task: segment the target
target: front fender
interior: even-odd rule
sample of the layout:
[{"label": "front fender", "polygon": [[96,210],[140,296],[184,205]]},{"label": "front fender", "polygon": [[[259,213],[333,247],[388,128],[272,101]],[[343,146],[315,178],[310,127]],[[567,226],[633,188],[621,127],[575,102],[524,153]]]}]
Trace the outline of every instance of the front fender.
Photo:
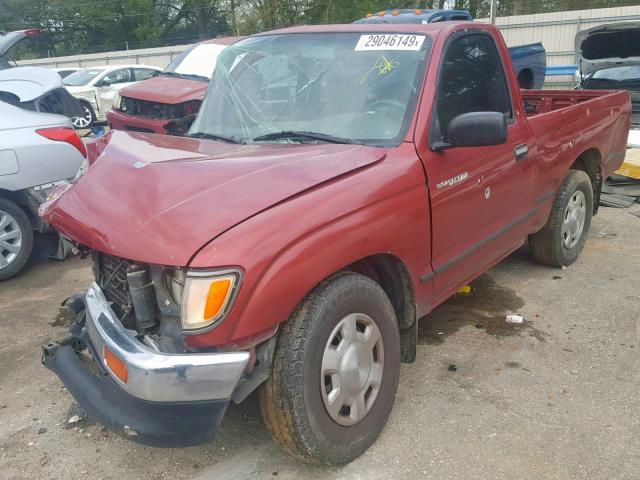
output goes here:
[{"label": "front fender", "polygon": [[428,286],[421,285],[416,279],[428,268],[430,247],[429,223],[429,205],[423,170],[412,149],[413,155],[395,155],[391,155],[379,164],[329,183],[268,210],[235,227],[202,249],[191,262],[191,268],[208,268],[225,265],[239,265],[247,272],[237,301],[227,319],[218,327],[208,332],[187,337],[187,344],[196,347],[221,345],[258,334],[286,320],[304,296],[323,280],[357,260],[376,254],[392,254],[402,260],[409,270],[417,297],[424,297]]}]

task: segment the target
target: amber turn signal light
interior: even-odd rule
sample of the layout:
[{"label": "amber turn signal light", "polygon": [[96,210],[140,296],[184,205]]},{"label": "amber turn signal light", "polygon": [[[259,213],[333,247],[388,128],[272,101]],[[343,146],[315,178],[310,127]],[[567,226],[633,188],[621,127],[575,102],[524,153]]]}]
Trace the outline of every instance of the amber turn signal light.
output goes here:
[{"label": "amber turn signal light", "polygon": [[240,272],[236,270],[227,270],[222,272],[201,273],[197,272],[190,272],[187,277],[183,291],[181,323],[184,330],[196,330],[204,328],[222,321],[232,304],[241,276]]},{"label": "amber turn signal light", "polygon": [[204,311],[204,319],[209,319],[214,317],[221,311],[228,296],[233,281],[229,278],[223,278],[210,284]]},{"label": "amber turn signal light", "polygon": [[103,354],[105,363],[109,370],[120,380],[124,383],[127,383],[128,377],[128,370],[126,364],[109,349],[105,345],[103,348]]}]

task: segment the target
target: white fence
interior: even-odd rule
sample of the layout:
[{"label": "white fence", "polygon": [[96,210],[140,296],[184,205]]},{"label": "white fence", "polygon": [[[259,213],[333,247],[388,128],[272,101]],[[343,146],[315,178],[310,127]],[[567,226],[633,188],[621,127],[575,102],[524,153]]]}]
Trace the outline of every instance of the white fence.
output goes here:
[{"label": "white fence", "polygon": [[[547,51],[547,64],[551,66],[556,65],[565,65],[574,63],[574,36],[579,31],[603,24],[621,21],[640,21],[640,5],[625,7],[585,10],[517,16],[501,17],[496,18],[496,24],[501,30],[509,46],[518,45],[542,41]],[[33,65],[49,67],[84,67],[107,64],[141,63],[163,67],[167,65],[172,58],[190,45],[175,46],[80,55],[74,56],[48,58],[17,62],[24,65]],[[551,85],[565,85],[571,83],[571,77],[547,77],[547,83]],[[488,22],[488,18],[477,21]]]},{"label": "white fence", "polygon": [[101,65],[122,64],[144,64],[153,66],[164,67],[177,55],[191,45],[179,45],[175,46],[108,52],[93,54],[85,54],[79,55],[47,58],[19,61],[17,64],[57,68],[64,67],[88,67]]}]

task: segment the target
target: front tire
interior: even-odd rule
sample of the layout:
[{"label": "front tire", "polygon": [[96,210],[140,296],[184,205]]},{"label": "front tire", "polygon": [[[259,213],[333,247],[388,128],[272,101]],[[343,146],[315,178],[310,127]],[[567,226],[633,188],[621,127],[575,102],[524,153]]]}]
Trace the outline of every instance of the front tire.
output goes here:
[{"label": "front tire", "polygon": [[552,206],[548,221],[542,229],[529,237],[529,246],[533,257],[540,262],[555,267],[560,267],[572,264],[578,257],[584,248],[590,227],[593,210],[593,190],[590,178],[584,171],[570,170],[561,185]]},{"label": "front tire", "polygon": [[300,460],[321,465],[340,465],[354,460],[374,442],[386,423],[396,397],[400,368],[400,341],[397,320],[390,302],[383,289],[369,277],[353,273],[343,273],[321,283],[305,298],[282,328],[276,349],[272,374],[260,391],[261,411],[267,427],[276,441],[287,451]]},{"label": "front tire", "polygon": [[34,236],[32,225],[24,211],[16,204],[4,198],[0,198],[0,281],[10,278],[17,274],[26,264],[31,254],[33,248]]}]

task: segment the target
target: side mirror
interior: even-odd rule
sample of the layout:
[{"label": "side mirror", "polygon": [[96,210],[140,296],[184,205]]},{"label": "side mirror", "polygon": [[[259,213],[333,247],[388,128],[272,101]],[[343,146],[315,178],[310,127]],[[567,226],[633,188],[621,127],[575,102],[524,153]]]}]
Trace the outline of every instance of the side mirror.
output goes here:
[{"label": "side mirror", "polygon": [[95,86],[100,87],[107,87],[111,85],[111,84],[109,81],[105,80],[101,80],[95,84]]},{"label": "side mirror", "polygon": [[499,112],[471,112],[456,116],[450,122],[444,135],[443,142],[438,142],[434,147],[435,150],[443,150],[448,148],[457,147],[489,146],[503,144],[507,141],[507,129],[506,120],[504,114]]}]

